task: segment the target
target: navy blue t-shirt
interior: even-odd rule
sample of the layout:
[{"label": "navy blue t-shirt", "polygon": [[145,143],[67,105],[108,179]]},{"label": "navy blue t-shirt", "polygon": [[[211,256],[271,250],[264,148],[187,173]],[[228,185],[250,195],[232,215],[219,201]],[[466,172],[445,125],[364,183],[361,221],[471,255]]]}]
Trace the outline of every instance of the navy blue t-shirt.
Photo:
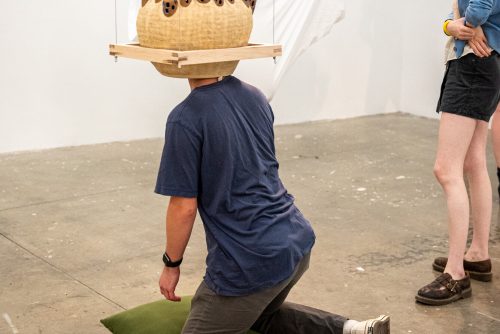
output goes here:
[{"label": "navy blue t-shirt", "polygon": [[165,143],[155,192],[162,195],[192,198],[197,198],[199,212],[205,228],[208,253],[206,261],[207,267],[204,281],[218,295],[233,296],[246,295],[275,285],[290,277],[301,258],[311,250],[315,240],[314,233],[309,223],[294,204],[294,198],[285,189],[278,175],[278,164],[275,154],[272,110],[265,97],[259,90],[231,76],[219,82],[194,89],[187,98],[172,111],[167,120]]}]

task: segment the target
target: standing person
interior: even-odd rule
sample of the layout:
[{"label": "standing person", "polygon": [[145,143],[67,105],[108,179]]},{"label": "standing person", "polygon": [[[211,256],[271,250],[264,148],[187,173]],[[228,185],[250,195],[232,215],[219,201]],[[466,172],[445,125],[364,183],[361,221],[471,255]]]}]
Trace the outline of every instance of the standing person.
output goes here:
[{"label": "standing person", "polygon": [[[492,0],[459,0],[455,5],[454,13],[444,24],[444,31],[455,38],[449,49],[446,73],[437,110],[442,112],[440,124],[438,146],[434,172],[446,195],[448,212],[449,248],[448,258],[436,258],[433,264],[434,269],[444,272],[436,280],[420,289],[415,297],[418,302],[433,305],[442,305],[471,296],[470,278],[486,281],[491,280],[491,263],[488,251],[488,243],[491,220],[492,202],[491,185],[486,166],[486,150],[488,123],[498,104],[500,96],[500,1]],[[464,175],[468,178],[473,221],[473,236],[471,246],[466,250],[469,221],[469,200],[464,180]]]},{"label": "standing person", "polygon": [[171,196],[166,219],[166,251],[163,257],[165,264],[159,283],[161,293],[170,301],[180,301],[175,291],[180,277],[180,267],[198,209],[205,229],[208,252],[206,274],[193,299],[190,314],[183,330],[183,334],[225,333],[230,334],[244,333],[251,328],[261,333],[289,333],[382,334],[389,333],[389,317],[385,316],[361,322],[307,307],[284,302],[289,292],[308,268],[311,250],[315,241],[315,236],[310,224],[295,205],[293,197],[287,192],[278,175],[278,164],[275,154],[273,123],[274,117],[270,105],[260,91],[232,76],[221,79],[188,79],[192,92],[169,115],[166,128],[166,138],[156,188],[156,193]]}]

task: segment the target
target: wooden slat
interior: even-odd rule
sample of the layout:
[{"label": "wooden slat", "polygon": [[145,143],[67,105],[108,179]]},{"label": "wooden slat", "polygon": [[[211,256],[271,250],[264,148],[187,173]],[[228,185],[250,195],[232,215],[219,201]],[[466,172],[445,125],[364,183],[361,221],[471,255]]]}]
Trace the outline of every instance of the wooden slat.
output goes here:
[{"label": "wooden slat", "polygon": [[186,51],[179,51],[179,66],[208,63],[239,60],[272,57],[276,57],[282,55],[282,47],[279,45],[250,45],[245,47],[221,49]]},{"label": "wooden slat", "polygon": [[141,47],[137,44],[118,45],[112,44],[109,46],[110,50],[110,55],[115,56],[160,63],[169,64],[178,64],[179,57],[176,51],[160,49],[147,48]]},{"label": "wooden slat", "polygon": [[182,51],[148,48],[142,47],[137,44],[118,45],[110,44],[110,55],[135,59],[148,61],[167,64],[174,64],[180,67],[187,65],[201,64],[228,61],[235,61],[239,60],[272,57],[277,57],[282,55],[282,45],[276,45],[250,44],[246,47],[219,49],[204,50]]}]

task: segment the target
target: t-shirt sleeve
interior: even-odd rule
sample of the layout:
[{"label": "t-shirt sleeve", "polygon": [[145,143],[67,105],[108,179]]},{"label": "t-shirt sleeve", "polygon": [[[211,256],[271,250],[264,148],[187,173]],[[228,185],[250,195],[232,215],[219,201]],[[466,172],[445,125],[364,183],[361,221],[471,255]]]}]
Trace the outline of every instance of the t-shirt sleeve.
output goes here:
[{"label": "t-shirt sleeve", "polygon": [[156,193],[167,196],[173,196],[191,198],[197,197],[200,177],[201,153],[201,138],[192,131],[178,123],[167,123],[165,142],[155,189]]}]

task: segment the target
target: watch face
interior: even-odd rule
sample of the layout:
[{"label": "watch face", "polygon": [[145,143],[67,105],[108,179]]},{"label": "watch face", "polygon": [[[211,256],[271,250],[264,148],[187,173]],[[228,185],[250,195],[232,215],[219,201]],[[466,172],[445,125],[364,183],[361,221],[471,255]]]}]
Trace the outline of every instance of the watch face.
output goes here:
[{"label": "watch face", "polygon": [[165,265],[168,265],[171,261],[167,254],[165,253],[164,252],[162,259]]}]

